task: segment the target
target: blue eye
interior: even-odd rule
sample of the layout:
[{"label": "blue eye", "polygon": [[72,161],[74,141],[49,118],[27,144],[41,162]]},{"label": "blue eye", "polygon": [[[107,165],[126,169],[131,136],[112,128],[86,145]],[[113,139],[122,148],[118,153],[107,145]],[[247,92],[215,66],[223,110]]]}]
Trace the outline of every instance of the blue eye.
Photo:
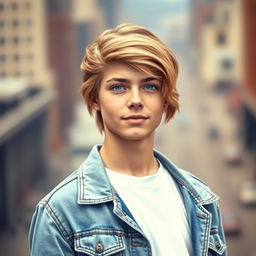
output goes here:
[{"label": "blue eye", "polygon": [[158,89],[156,85],[152,84],[148,84],[143,87],[147,90],[149,90],[153,91]]},{"label": "blue eye", "polygon": [[114,91],[120,91],[125,90],[125,87],[122,85],[114,85],[110,88]]}]

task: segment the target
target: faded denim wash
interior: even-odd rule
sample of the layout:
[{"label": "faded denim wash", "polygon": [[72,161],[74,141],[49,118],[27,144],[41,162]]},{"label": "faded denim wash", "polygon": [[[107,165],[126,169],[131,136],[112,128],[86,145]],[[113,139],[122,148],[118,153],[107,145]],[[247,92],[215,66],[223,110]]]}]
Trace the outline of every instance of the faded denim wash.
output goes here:
[{"label": "faded denim wash", "polygon": [[[31,256],[51,256],[92,255],[137,256],[152,256],[151,247],[149,242],[127,208],[111,185],[106,174],[105,169],[99,154],[100,145],[95,145],[92,150],[86,161],[44,198],[40,201],[33,216],[29,237]],[[227,255],[224,235],[218,202],[218,196],[213,193],[203,182],[191,174],[178,168],[166,157],[158,151],[154,151],[155,156],[169,172],[174,179],[181,193],[186,208],[191,231],[194,256],[206,256]]]}]

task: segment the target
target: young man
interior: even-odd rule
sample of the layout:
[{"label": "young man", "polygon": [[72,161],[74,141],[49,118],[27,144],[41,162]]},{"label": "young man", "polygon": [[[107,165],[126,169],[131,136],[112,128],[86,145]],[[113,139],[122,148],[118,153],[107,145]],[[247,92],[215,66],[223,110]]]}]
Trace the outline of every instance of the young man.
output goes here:
[{"label": "young man", "polygon": [[153,149],[154,133],[164,114],[166,122],[172,118],[179,106],[176,88],[176,80],[178,72],[178,64],[173,54],[163,42],[145,28],[129,24],[122,24],[112,30],[107,30],[93,43],[88,47],[81,65],[84,74],[82,93],[90,113],[95,114],[98,127],[104,134],[104,145],[95,145],[87,159],[81,166],[61,183],[39,203],[31,224],[30,235],[30,248],[32,256],[71,255],[131,255],[142,256],[146,255],[163,256],[171,255],[178,256],[192,255],[196,256],[217,255],[227,255],[224,235],[219,212],[218,197],[201,181],[189,173],[176,167],[170,160],[159,152]]}]

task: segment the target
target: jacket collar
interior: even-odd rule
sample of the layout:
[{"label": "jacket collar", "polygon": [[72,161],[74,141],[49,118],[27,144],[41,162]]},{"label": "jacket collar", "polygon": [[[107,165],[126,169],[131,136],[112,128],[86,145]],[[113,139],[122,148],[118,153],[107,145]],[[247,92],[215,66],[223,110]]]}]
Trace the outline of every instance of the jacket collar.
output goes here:
[{"label": "jacket collar", "polygon": [[85,161],[80,167],[78,171],[78,203],[83,204],[96,204],[105,202],[112,201],[114,197],[113,189],[107,176],[104,165],[100,156],[99,151],[102,145],[95,145],[92,149],[88,157]]},{"label": "jacket collar", "polygon": [[156,150],[154,150],[154,154],[155,156],[163,165],[171,175],[177,183],[186,188],[188,191],[196,201],[196,203],[199,203],[203,205],[209,204],[219,199],[219,197],[214,193],[211,190],[206,183],[205,183],[197,177],[186,171],[179,168],[170,160],[164,155],[160,152]]},{"label": "jacket collar", "polygon": [[[102,145],[95,145],[92,149],[88,157],[84,163],[80,167],[78,171],[78,204],[95,204],[113,201],[115,197],[113,188],[111,185],[105,170],[104,165],[100,156],[99,151]],[[172,176],[177,183],[186,188],[191,195],[195,199],[196,203],[205,204],[209,204],[217,200],[218,200],[218,196],[211,191],[208,186],[196,177],[189,173],[185,171],[180,169],[171,162],[168,158],[158,151],[154,149],[154,154],[156,157],[168,171]]]}]

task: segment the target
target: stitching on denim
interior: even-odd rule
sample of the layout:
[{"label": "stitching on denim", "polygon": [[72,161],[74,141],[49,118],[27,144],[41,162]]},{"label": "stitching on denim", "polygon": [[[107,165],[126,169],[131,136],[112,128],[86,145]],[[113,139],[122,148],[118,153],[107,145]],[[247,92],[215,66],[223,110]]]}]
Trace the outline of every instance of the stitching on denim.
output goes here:
[{"label": "stitching on denim", "polygon": [[216,228],[212,228],[210,231],[211,236],[212,235],[217,234],[219,234],[219,231],[217,227]]},{"label": "stitching on denim", "polygon": [[[196,192],[194,188],[188,184],[183,182],[183,177],[181,173],[180,172],[180,168],[177,167],[168,159],[160,152],[154,149],[154,155],[162,162],[161,160],[162,160],[167,163],[165,168],[168,170],[172,170],[175,171],[175,174],[169,171],[169,174],[178,182],[182,185],[186,187],[188,190],[193,196],[195,198],[201,202],[202,204],[211,203],[216,199],[218,199],[218,196],[216,195],[212,192],[212,193],[208,190],[202,186],[199,187],[209,194],[211,194],[210,200],[201,200],[203,199],[199,196],[201,195],[196,195]],[[199,179],[195,176],[188,172],[183,170],[186,173],[192,177],[196,178],[197,179],[202,183],[205,183]],[[163,165],[164,166],[166,165],[162,163]],[[194,185],[198,185],[200,184],[196,184]]]},{"label": "stitching on denim", "polygon": [[[193,197],[197,200],[202,204],[206,204],[205,203],[209,204],[214,202],[216,200],[214,199],[218,199],[218,196],[214,195],[216,194],[211,194],[211,197],[206,201],[207,200],[202,200],[202,198],[198,195],[196,195],[192,188],[185,183],[179,179],[177,177],[177,182],[178,182],[185,187],[186,187]],[[201,188],[205,191],[210,192],[206,190],[207,189]],[[212,200],[213,198],[214,200]]]},{"label": "stitching on denim", "polygon": [[99,199],[88,199],[90,198],[86,199],[81,199],[80,197],[79,201],[82,203],[86,203],[93,204],[102,203],[106,202],[113,201],[113,197],[111,196],[107,196]]},{"label": "stitching on denim", "polygon": [[[114,234],[112,231],[114,230],[96,230],[98,231],[102,231],[104,232],[94,233],[96,234],[100,234],[100,235],[104,234],[109,235],[113,235],[117,236],[117,238],[118,244],[109,248],[105,250],[104,249],[104,254],[106,253],[110,253],[116,251],[116,249],[123,249],[125,248],[125,244],[122,238],[124,236],[120,236],[120,234]],[[78,247],[76,248],[80,249],[85,252],[89,252],[94,253],[94,250],[90,249],[90,248],[82,246],[80,242],[80,239],[85,237],[87,237],[79,234],[75,234],[75,239],[77,243]],[[93,234],[89,233],[88,236],[93,235]],[[113,231],[116,232],[120,232],[118,231]]]},{"label": "stitching on denim", "polygon": [[95,204],[102,203],[106,202],[113,201],[113,194],[109,196],[104,197],[97,199],[95,199],[85,198],[84,192],[86,187],[85,178],[84,174],[85,170],[86,162],[84,162],[84,163],[81,168],[81,169],[78,170],[78,177],[79,187],[78,196],[78,200],[80,203]]},{"label": "stitching on denim", "polygon": [[137,225],[135,225],[133,221],[124,216],[120,208],[117,206],[116,209],[115,213],[126,223],[133,228],[139,232],[140,232],[138,229]]},{"label": "stitching on denim", "polygon": [[[199,199],[197,196],[196,197],[192,191],[191,192],[192,196],[196,199],[196,204],[200,210],[201,209],[206,215],[206,225],[205,234],[204,238],[205,237],[204,241],[203,248],[202,256],[206,255],[208,249],[209,237],[210,224],[211,224],[210,220],[210,216],[211,216],[209,212],[205,209],[201,203],[200,197]],[[184,185],[185,187],[186,185],[187,184],[180,183]]]},{"label": "stitching on denim", "polygon": [[203,251],[202,254],[203,256],[206,255],[208,249],[209,237],[210,224],[211,224],[209,212],[201,205],[199,204],[197,204],[200,209],[205,213],[206,213],[206,221],[205,236],[203,247]]},{"label": "stitching on denim", "polygon": [[67,232],[62,224],[59,220],[57,216],[51,207],[47,202],[48,201],[45,201],[41,203],[41,205],[42,203],[49,214],[50,216],[53,220],[60,231],[65,240],[67,241],[72,248],[74,247],[73,244],[72,240],[71,240],[69,235],[68,237],[68,232]]},{"label": "stitching on denim", "polygon": [[186,187],[191,194],[194,198],[194,199],[199,201],[201,204],[202,202],[201,198],[194,193],[193,189],[190,189],[192,188],[185,183],[179,179],[178,178],[176,179],[177,181],[178,182],[185,187]]},{"label": "stitching on denim", "polygon": [[[206,213],[206,222],[205,237],[203,246],[203,250],[202,254],[203,256],[206,255],[208,249],[209,237],[209,232],[208,232],[210,228],[210,216],[208,211],[202,205],[204,201],[198,196],[196,196],[191,188],[186,184],[181,181],[182,180],[177,179],[178,182],[182,185],[186,187],[191,194],[196,200],[196,203],[199,208],[205,213]],[[215,198],[217,197],[213,194],[212,194],[211,198]]]},{"label": "stitching on denim", "polygon": [[82,167],[79,169],[78,174],[78,185],[79,183],[78,190],[79,188],[78,195],[78,200],[81,201],[82,201],[82,198],[84,198],[84,189],[83,189],[85,185],[84,184],[84,178],[83,174],[84,168],[85,163],[83,163]]},{"label": "stitching on denim", "polygon": [[65,186],[76,179],[77,179],[77,176],[73,177],[72,179],[68,180],[64,179],[66,180],[64,180],[55,187],[55,189],[54,189],[38,203],[41,204],[45,205],[44,204],[43,202],[41,203],[41,201],[46,201],[49,202],[53,195],[59,190],[63,187]]},{"label": "stitching on denim", "polygon": [[91,230],[81,231],[80,231],[76,233],[69,236],[69,240],[70,239],[74,237],[84,237],[94,235],[115,235],[119,237],[123,237],[134,238],[141,237],[141,235],[137,232],[129,232],[127,233],[121,230],[103,229],[89,229]]},{"label": "stitching on denim", "polygon": [[[215,236],[213,234],[212,236],[214,240],[214,242],[213,244],[210,240],[209,243],[209,248],[211,248],[213,250],[218,252],[219,253],[223,253],[226,248],[226,246],[224,242],[222,240],[219,235]],[[220,249],[216,248],[216,242],[218,242],[220,246],[220,248],[218,248]],[[216,236],[218,239],[214,239]]]}]

